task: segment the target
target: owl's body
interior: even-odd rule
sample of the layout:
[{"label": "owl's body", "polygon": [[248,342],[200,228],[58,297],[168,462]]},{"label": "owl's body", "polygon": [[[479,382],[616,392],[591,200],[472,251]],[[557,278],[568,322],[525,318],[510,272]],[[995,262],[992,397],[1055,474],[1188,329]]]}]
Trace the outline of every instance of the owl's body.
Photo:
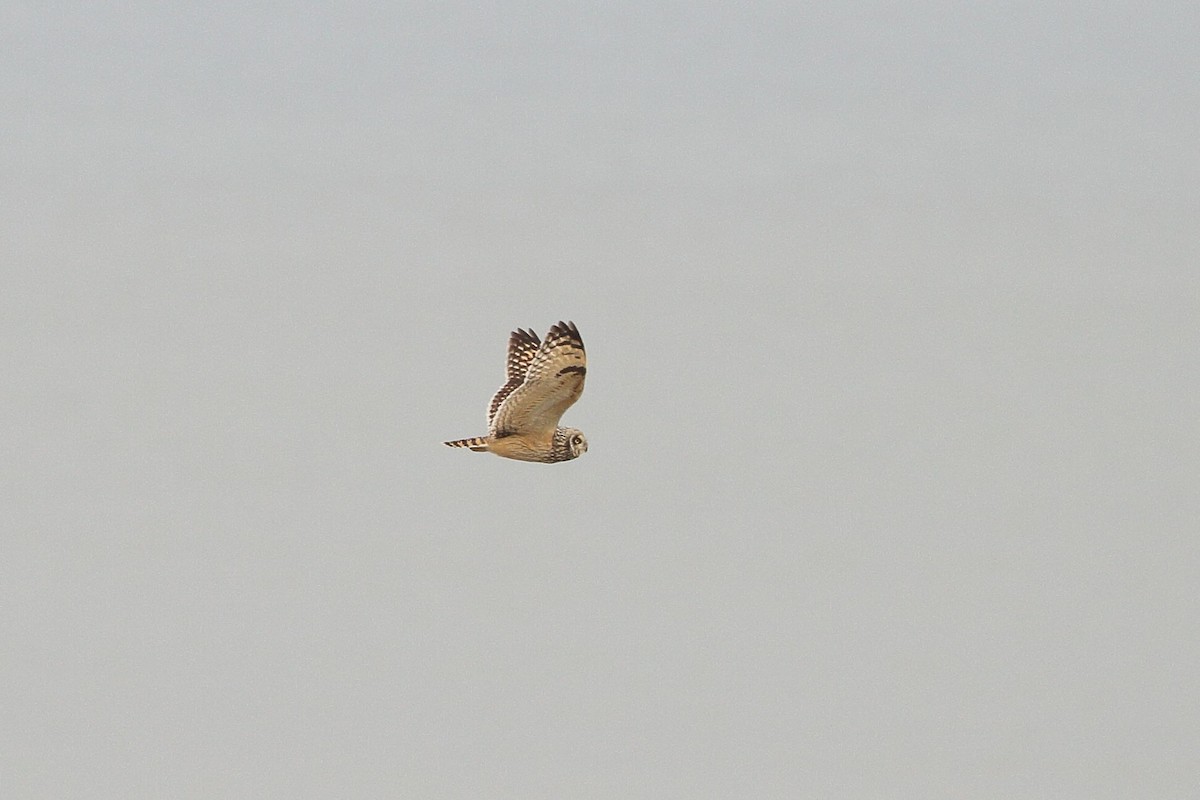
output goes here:
[{"label": "owl's body", "polygon": [[588,450],[586,438],[577,429],[560,427],[558,423],[562,415],[582,394],[586,373],[586,355],[581,337],[574,324],[560,322],[552,327],[542,343],[533,332],[519,329],[510,335],[506,372],[507,381],[493,397],[488,410],[488,435],[446,442],[446,446],[467,448],[479,452],[488,452],[515,460],[550,463],[574,459]]}]

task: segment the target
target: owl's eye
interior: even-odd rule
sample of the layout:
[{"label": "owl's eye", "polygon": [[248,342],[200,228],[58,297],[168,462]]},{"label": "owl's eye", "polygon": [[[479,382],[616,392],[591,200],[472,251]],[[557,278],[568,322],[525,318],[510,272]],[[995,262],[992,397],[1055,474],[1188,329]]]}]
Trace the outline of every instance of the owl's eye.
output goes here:
[{"label": "owl's eye", "polygon": [[577,445],[581,443],[582,439],[579,435],[577,435],[572,438],[572,443],[576,445]]}]

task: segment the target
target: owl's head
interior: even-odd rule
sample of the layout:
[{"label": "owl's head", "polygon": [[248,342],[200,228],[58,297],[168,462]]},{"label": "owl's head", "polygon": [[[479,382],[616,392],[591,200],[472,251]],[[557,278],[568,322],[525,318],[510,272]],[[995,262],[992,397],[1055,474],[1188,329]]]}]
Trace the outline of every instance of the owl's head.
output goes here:
[{"label": "owl's head", "polygon": [[578,457],[588,450],[588,446],[586,438],[580,430],[572,428],[559,428],[556,433],[557,444],[556,450],[560,449],[565,460],[573,459]]}]

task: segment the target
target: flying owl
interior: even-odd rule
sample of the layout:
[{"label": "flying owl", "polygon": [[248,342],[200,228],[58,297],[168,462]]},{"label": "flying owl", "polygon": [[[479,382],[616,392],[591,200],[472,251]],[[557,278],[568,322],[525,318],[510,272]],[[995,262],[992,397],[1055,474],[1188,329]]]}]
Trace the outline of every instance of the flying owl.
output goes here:
[{"label": "flying owl", "polygon": [[558,426],[562,414],[582,395],[586,374],[586,355],[582,339],[574,323],[561,321],[551,327],[543,343],[534,332],[520,329],[512,332],[509,339],[506,370],[507,381],[494,395],[488,408],[488,435],[446,442],[449,447],[465,447],[477,452],[490,452],[503,457],[530,462],[553,463],[577,458],[588,449],[587,440],[580,430]]}]

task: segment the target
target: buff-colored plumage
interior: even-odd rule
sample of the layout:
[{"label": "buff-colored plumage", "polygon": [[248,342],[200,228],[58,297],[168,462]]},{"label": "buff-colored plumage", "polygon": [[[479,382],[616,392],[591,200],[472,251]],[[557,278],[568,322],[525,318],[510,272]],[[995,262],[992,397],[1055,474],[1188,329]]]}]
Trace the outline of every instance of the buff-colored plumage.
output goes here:
[{"label": "buff-colored plumage", "polygon": [[506,382],[493,397],[488,410],[488,436],[445,442],[450,447],[464,447],[519,460],[550,463],[576,458],[588,449],[586,439],[579,430],[558,426],[563,413],[582,395],[586,374],[586,355],[581,337],[574,324],[560,322],[551,327],[543,343],[531,330],[518,329],[510,335],[506,368]]}]

